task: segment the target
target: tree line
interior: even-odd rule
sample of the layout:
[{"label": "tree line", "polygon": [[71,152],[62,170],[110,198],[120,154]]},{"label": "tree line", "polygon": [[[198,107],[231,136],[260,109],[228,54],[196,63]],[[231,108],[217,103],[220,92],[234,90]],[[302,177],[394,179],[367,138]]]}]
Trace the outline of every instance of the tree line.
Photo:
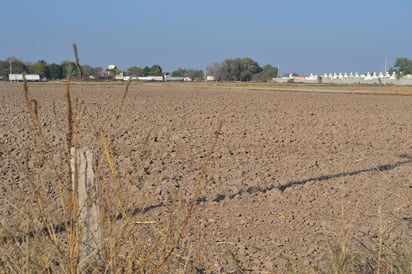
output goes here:
[{"label": "tree line", "polygon": [[213,76],[216,81],[267,81],[274,77],[278,74],[277,68],[270,65],[266,65],[262,67],[254,60],[250,58],[243,58],[229,59],[225,60],[221,63],[215,62],[207,66],[204,70],[200,69],[192,69],[180,68],[170,73],[164,72],[161,66],[157,64],[150,66],[138,67],[140,66],[132,66],[124,70],[114,69],[104,69],[100,67],[93,67],[89,65],[80,65],[81,73],[79,73],[78,68],[74,62],[68,61],[64,61],[59,64],[53,63],[48,64],[45,60],[40,60],[34,63],[25,62],[14,57],[10,57],[0,62],[0,75],[3,80],[8,80],[8,73],[19,74],[23,73],[30,74],[39,74],[41,79],[52,80],[66,79],[69,75],[76,80],[80,74],[85,79],[89,79],[91,75],[93,79],[100,78],[112,78],[118,73],[123,73],[124,76],[160,76],[165,74],[175,77],[187,77],[194,80],[203,81],[206,75]]},{"label": "tree line", "polygon": [[45,60],[40,60],[35,63],[26,62],[14,57],[10,57],[5,60],[0,60],[0,79],[8,80],[8,74],[36,74],[40,75],[40,78],[44,80],[58,80],[65,79],[70,75],[71,78],[76,79],[81,75],[85,80],[93,78],[94,79],[110,79],[114,78],[115,74],[122,72],[126,75],[149,76],[147,75],[158,76],[164,75],[161,65],[154,65],[150,67],[146,66],[143,69],[135,66],[129,67],[126,71],[121,71],[117,69],[111,70],[100,67],[93,67],[89,65],[80,65],[79,69],[74,62],[68,61],[63,61],[59,64],[53,63],[48,64]]},{"label": "tree line", "polygon": [[[0,62],[0,78],[7,81],[9,72],[16,74],[24,73],[29,74],[39,74],[41,79],[52,80],[66,79],[69,75],[73,78],[78,78],[81,74],[84,79],[95,78],[109,79],[114,78],[114,75],[121,72],[125,76],[153,76],[170,75],[176,77],[188,77],[194,80],[203,81],[205,76],[213,76],[214,80],[219,81],[242,81],[246,82],[250,81],[263,82],[269,81],[275,77],[280,77],[278,67],[268,64],[261,67],[256,61],[249,57],[241,58],[227,59],[220,63],[214,62],[206,66],[204,70],[179,68],[171,73],[164,72],[161,66],[157,64],[150,66],[138,67],[140,66],[132,66],[122,71],[117,69],[111,70],[85,65],[80,66],[81,73],[79,73],[78,68],[74,62],[68,61],[64,61],[59,64],[53,63],[48,64],[45,60],[40,60],[35,63],[25,62],[14,57],[10,57]],[[400,76],[408,74],[412,74],[412,60],[402,57],[396,59],[394,66],[388,71],[393,72],[397,72]]]},{"label": "tree line", "polygon": [[[39,74],[41,79],[54,80],[58,80],[66,78],[69,75],[76,78],[80,75],[78,68],[74,62],[68,61],[64,61],[60,64],[52,63],[48,64],[45,60],[40,60],[35,63],[25,62],[19,59],[11,57],[3,61],[0,61],[0,76],[4,79],[8,79],[8,74],[23,74],[21,73],[30,74]],[[87,77],[93,75],[103,70],[99,67],[92,67],[88,65],[82,65],[80,68],[82,73],[81,74]]]},{"label": "tree line", "polygon": [[278,68],[268,64],[262,67],[256,61],[248,57],[246,58],[227,59],[220,63],[216,62],[211,64],[207,66],[206,70],[208,74],[213,76],[219,81],[245,81],[243,82],[252,81],[268,81],[273,78],[278,76]]}]

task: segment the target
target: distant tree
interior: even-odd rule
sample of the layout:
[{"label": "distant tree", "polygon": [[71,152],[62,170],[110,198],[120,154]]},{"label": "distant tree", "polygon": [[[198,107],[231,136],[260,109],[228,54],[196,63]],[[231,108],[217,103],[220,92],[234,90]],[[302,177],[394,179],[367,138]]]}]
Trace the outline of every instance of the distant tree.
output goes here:
[{"label": "distant tree", "polygon": [[202,70],[188,69],[190,70],[187,70],[185,77],[191,78],[191,79],[199,81],[203,81],[204,79],[204,71]]},{"label": "distant tree", "polygon": [[151,69],[147,66],[144,67],[142,73],[143,71],[143,76],[149,76],[151,72]]},{"label": "distant tree", "polygon": [[242,72],[247,71],[251,73],[252,74],[256,74],[262,71],[262,69],[257,62],[252,59],[247,57],[248,58],[243,58],[240,60],[241,64]]},{"label": "distant tree", "polygon": [[39,60],[39,61],[33,64],[30,64],[26,67],[28,67],[28,73],[37,74],[39,74],[41,78],[47,77],[46,76],[46,69],[47,65],[46,61],[42,60]]},{"label": "distant tree", "polygon": [[250,58],[238,58],[234,59],[226,59],[223,63],[219,72],[222,80],[231,81],[247,81],[252,80],[250,76],[258,73],[262,71],[262,69],[257,62]]},{"label": "distant tree", "polygon": [[70,75],[73,78],[77,77],[78,73],[77,72],[77,67],[75,63],[70,61],[63,61],[61,64],[62,74],[64,78],[66,78]]},{"label": "distant tree", "polygon": [[23,61],[20,60],[15,57],[10,57],[5,60],[9,65],[10,68],[10,61],[11,63],[12,69],[12,73],[15,74],[28,73],[28,69],[26,65]]},{"label": "distant tree", "polygon": [[252,80],[253,76],[253,75],[250,71],[246,70],[244,70],[241,74],[240,79],[241,81],[248,82]]},{"label": "distant tree", "polygon": [[254,81],[262,82],[266,82],[272,80],[270,79],[274,78],[278,76],[278,68],[272,66],[268,64],[264,66],[263,65],[262,71],[254,75],[253,78]]},{"label": "distant tree", "polygon": [[155,76],[161,76],[162,74],[162,69],[160,65],[157,64],[153,65],[150,69],[150,75]]},{"label": "distant tree", "polygon": [[403,57],[401,58],[397,58],[397,59],[392,69],[399,74],[399,76],[407,75],[408,74],[412,74],[412,60]]},{"label": "distant tree", "polygon": [[171,73],[171,76],[176,77],[185,77],[186,73],[186,69],[180,68],[176,70]]},{"label": "distant tree", "polygon": [[143,70],[141,67],[133,66],[132,66],[127,69],[127,73],[130,75],[134,75],[141,76],[144,74]]},{"label": "distant tree", "polygon": [[220,80],[221,78],[220,72],[223,65],[217,62],[214,62],[206,66],[206,74],[212,76],[213,76],[217,79],[215,80]]},{"label": "distant tree", "polygon": [[5,61],[0,61],[0,77],[4,80],[8,79],[8,75],[10,72],[10,66],[9,62]]},{"label": "distant tree", "polygon": [[230,70],[231,74],[229,79],[236,81],[240,81],[241,80],[242,66],[241,60],[240,58],[236,58],[236,59],[229,60]]},{"label": "distant tree", "polygon": [[62,68],[60,65],[53,63],[52,64],[48,64],[45,69],[45,77],[50,80],[58,80],[63,78],[63,75]]},{"label": "distant tree", "polygon": [[95,75],[99,73],[103,70],[101,67],[93,67],[89,65],[81,65],[81,67],[83,75],[86,79],[90,77],[89,76]]},{"label": "distant tree", "polygon": [[221,75],[222,80],[229,81],[236,81],[240,80],[240,65],[237,59],[227,59],[223,61],[219,74]]},{"label": "distant tree", "polygon": [[204,73],[202,70],[188,69],[187,69],[180,68],[174,71],[173,71],[171,75],[174,77],[186,77],[190,78],[194,80],[204,80]]}]

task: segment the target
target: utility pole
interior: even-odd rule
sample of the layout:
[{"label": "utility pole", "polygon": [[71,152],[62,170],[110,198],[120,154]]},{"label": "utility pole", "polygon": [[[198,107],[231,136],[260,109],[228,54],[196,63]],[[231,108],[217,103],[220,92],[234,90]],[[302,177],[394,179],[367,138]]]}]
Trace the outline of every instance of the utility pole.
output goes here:
[{"label": "utility pole", "polygon": [[280,79],[280,65],[278,62],[277,67],[277,78],[276,76],[277,80],[277,84],[279,85]]},{"label": "utility pole", "polygon": [[280,76],[280,65],[278,62],[277,69],[277,78],[281,77]]},{"label": "utility pole", "polygon": [[[12,62],[14,61],[10,60],[10,74],[11,76],[12,72]],[[12,81],[10,79],[8,80]],[[9,75],[9,79],[10,77]]]},{"label": "utility pole", "polygon": [[204,81],[206,84],[207,80],[207,68],[205,65],[204,70]]}]

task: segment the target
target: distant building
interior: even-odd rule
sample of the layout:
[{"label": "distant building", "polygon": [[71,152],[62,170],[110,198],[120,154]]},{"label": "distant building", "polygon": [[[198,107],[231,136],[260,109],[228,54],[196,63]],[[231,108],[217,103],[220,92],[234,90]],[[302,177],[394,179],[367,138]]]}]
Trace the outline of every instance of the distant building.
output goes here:
[{"label": "distant building", "polygon": [[124,76],[123,72],[121,72],[115,75],[115,80],[124,80]]},{"label": "distant building", "polygon": [[394,71],[391,75],[389,72],[384,73],[368,72],[365,74],[360,74],[357,72],[354,73],[350,72],[349,74],[345,72],[346,73],[325,73],[322,75],[315,75],[311,73],[309,76],[294,76],[291,74],[287,77],[277,78],[273,78],[271,82],[284,83],[324,83],[326,84],[330,83],[335,84],[383,84],[406,85],[412,85],[412,76],[408,75],[400,77],[398,77]]},{"label": "distant building", "polygon": [[16,82],[20,82],[24,81],[24,79],[25,78],[27,82],[33,82],[40,81],[40,75],[36,74],[26,74],[25,77],[23,78],[23,74],[9,74],[9,81]]}]

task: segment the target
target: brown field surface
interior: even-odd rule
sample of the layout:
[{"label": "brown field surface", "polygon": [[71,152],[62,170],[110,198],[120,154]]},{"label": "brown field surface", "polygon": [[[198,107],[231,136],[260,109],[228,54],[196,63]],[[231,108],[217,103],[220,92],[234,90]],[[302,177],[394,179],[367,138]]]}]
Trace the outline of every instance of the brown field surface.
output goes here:
[{"label": "brown field surface", "polygon": [[[233,273],[338,272],[394,272],[400,269],[412,271],[412,103],[412,99],[410,87],[382,86],[291,86],[261,85],[132,83],[125,94],[125,84],[72,84],[71,89],[78,145],[96,147],[99,181],[103,201],[112,195],[114,201],[101,211],[123,213],[123,218],[135,224],[132,236],[146,242],[141,248],[146,250],[167,232],[171,235],[181,230],[188,205],[194,196],[196,183],[200,182],[201,189],[184,236],[170,258],[176,264],[167,266],[185,273],[190,267],[199,273]],[[66,222],[66,213],[62,207],[66,185],[70,183],[67,172],[67,102],[65,98],[66,83],[29,83],[29,97],[37,101],[37,122],[30,123],[22,83],[0,83],[0,219],[1,251],[0,268],[8,272],[12,263],[24,265],[12,238],[44,226],[42,210],[49,212],[47,221],[57,225]],[[62,247],[66,243],[63,232],[56,232]],[[114,182],[121,187],[110,190]],[[105,143],[111,162],[105,154]],[[52,260],[36,260],[53,264]],[[54,262],[54,267],[65,267]]]}]

